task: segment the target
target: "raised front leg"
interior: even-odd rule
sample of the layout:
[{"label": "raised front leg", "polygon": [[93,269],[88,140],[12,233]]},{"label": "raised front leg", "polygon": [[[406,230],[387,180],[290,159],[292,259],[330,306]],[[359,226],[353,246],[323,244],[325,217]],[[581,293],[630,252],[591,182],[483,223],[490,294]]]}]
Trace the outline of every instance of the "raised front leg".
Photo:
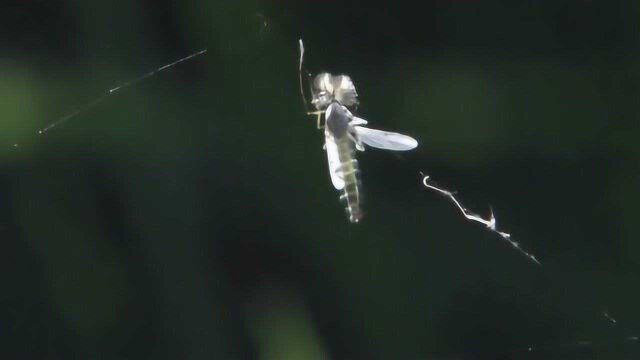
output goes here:
[{"label": "raised front leg", "polygon": [[318,110],[319,111],[315,111],[307,112],[307,115],[316,115],[317,117],[317,128],[319,129],[323,129],[324,127],[324,125],[321,120],[324,113],[324,111]]}]

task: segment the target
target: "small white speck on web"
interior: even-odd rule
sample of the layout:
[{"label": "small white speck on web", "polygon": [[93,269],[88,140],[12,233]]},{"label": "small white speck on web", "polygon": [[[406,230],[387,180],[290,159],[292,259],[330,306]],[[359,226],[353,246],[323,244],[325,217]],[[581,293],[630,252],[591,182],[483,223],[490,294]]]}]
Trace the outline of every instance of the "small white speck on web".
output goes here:
[{"label": "small white speck on web", "polygon": [[610,315],[607,311],[604,311],[603,316],[612,323],[615,324],[617,324],[617,320],[611,316]]},{"label": "small white speck on web", "polygon": [[449,198],[459,210],[466,219],[483,224],[486,228],[498,235],[515,249],[537,265],[541,265],[541,264],[534,255],[523,250],[518,242],[511,240],[511,234],[497,230],[496,219],[491,208],[490,218],[486,219],[476,214],[469,212],[459,201],[452,192],[434,185],[429,182],[430,177],[421,172],[423,185],[427,188],[435,191]]},{"label": "small white speck on web", "polygon": [[263,13],[257,12],[254,15],[260,19],[260,33],[268,32],[270,31],[270,27],[268,19]]}]

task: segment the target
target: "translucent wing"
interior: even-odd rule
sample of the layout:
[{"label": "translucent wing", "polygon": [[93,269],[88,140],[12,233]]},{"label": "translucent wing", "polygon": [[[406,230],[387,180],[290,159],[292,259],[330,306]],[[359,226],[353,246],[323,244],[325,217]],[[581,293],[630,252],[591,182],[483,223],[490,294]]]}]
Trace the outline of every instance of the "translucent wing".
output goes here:
[{"label": "translucent wing", "polygon": [[416,140],[408,136],[397,133],[384,131],[358,126],[354,126],[353,128],[356,132],[358,140],[369,146],[381,149],[400,151],[410,150],[417,147],[418,143]]},{"label": "translucent wing", "polygon": [[338,147],[336,143],[332,134],[325,128],[325,148],[328,160],[329,170],[330,175],[333,185],[337,190],[341,190],[344,188],[345,184],[344,180],[342,176],[341,165],[339,157],[339,152]]}]

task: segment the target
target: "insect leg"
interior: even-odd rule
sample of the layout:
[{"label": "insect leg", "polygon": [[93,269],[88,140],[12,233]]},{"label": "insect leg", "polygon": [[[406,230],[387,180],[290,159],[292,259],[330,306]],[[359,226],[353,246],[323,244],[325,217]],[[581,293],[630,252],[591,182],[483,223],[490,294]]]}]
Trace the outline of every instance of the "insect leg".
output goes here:
[{"label": "insect leg", "polygon": [[358,151],[365,151],[365,149],[362,143],[357,137],[357,135],[350,133],[352,132],[347,132],[347,135],[351,141],[352,140],[355,144],[356,148]]},{"label": "insect leg", "polygon": [[317,117],[317,128],[319,129],[323,129],[325,125],[321,124],[322,115],[324,114],[324,111],[320,111],[320,110],[318,111],[311,111],[307,112],[307,115],[316,115]]}]

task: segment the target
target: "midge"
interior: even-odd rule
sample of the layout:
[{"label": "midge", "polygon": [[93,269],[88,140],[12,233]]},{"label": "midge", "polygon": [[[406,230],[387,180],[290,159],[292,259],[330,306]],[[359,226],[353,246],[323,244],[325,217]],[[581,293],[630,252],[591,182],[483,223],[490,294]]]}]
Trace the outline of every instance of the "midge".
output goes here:
[{"label": "midge", "polygon": [[[353,115],[354,108],[358,105],[357,93],[353,82],[348,75],[334,75],[325,72],[316,75],[311,85],[312,103],[317,111],[307,111],[308,115],[317,115],[317,129],[324,129],[325,137],[325,143],[324,148],[327,155],[331,180],[334,187],[341,192],[340,200],[345,204],[347,215],[351,223],[358,223],[363,217],[362,206],[362,187],[360,179],[360,172],[356,158],[356,150],[364,151],[366,145],[381,149],[400,151],[410,150],[418,146],[417,140],[405,135],[367,128],[367,121]],[[304,50],[302,40],[300,40],[300,60],[299,67],[300,89],[305,106],[307,105],[302,83],[302,69]],[[321,122],[324,116],[324,124]]]}]

